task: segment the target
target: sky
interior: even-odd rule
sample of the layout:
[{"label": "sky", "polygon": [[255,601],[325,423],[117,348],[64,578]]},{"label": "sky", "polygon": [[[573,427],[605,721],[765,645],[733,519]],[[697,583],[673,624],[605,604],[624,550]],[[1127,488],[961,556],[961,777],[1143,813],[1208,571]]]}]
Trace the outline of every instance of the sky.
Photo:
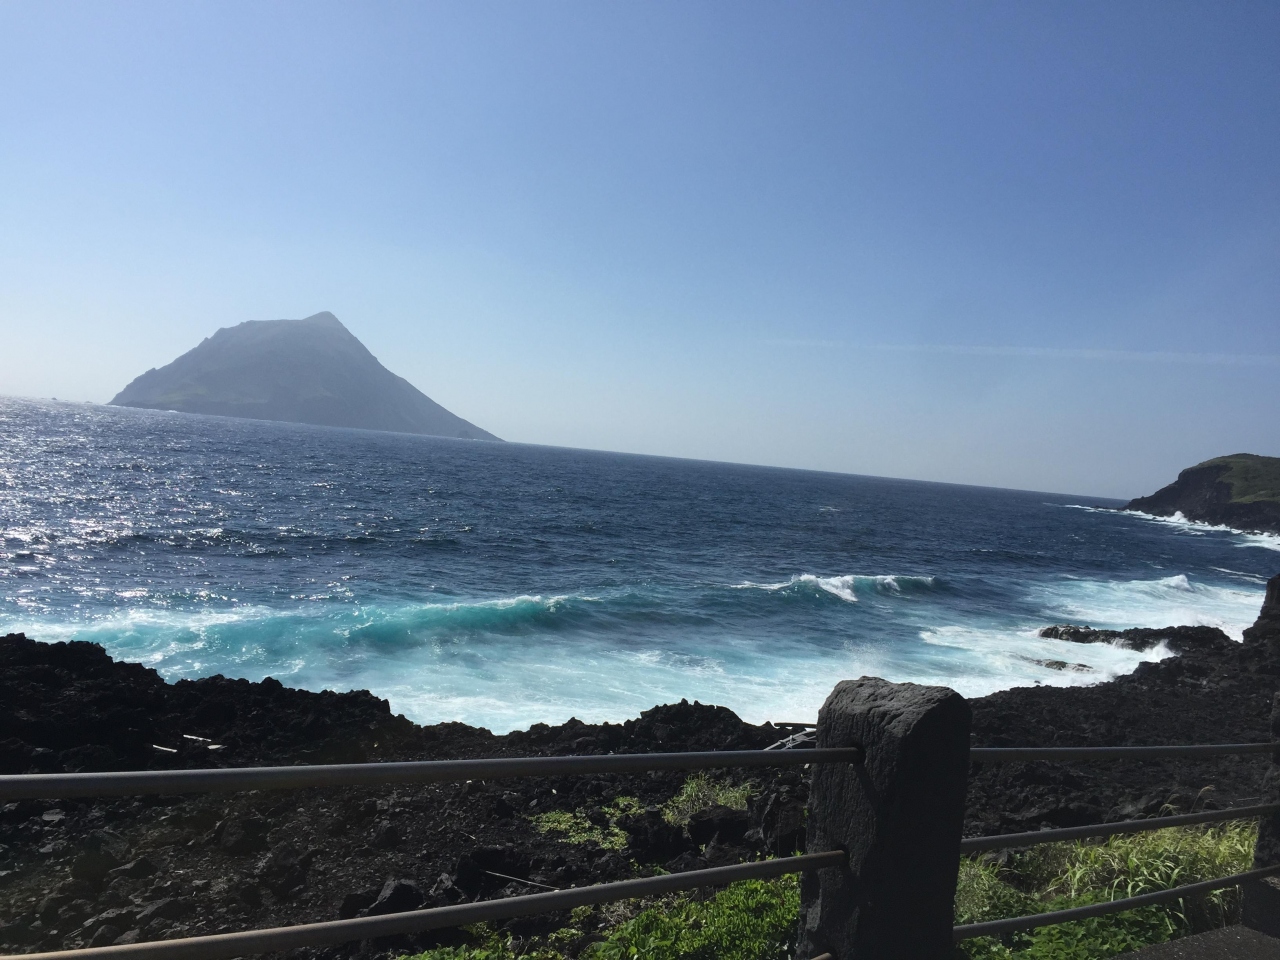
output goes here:
[{"label": "sky", "polygon": [[1280,453],[1280,3],[1268,2],[656,2],[81,2],[0,2],[0,394],[105,402],[143,370],[166,363],[224,325],[332,311],[390,368],[456,413],[508,440],[1128,498],[1155,490],[1191,463],[1230,452]]}]

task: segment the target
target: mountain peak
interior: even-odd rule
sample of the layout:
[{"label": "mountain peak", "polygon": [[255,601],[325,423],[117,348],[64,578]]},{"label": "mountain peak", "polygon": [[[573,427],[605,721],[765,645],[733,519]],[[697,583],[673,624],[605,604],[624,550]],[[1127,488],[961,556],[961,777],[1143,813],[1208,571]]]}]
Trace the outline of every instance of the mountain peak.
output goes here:
[{"label": "mountain peak", "polygon": [[405,380],[386,369],[332,313],[324,311],[300,320],[248,321],[220,330],[168,365],[144,373],[129,384],[110,402],[115,405],[333,426],[350,427],[472,439],[499,439],[440,406]]}]

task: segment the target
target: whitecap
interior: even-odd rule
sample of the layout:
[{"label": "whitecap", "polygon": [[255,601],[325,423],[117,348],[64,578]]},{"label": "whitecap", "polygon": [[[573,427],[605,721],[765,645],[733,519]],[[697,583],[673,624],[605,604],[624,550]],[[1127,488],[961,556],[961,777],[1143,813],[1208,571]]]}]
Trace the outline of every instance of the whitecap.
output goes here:
[{"label": "whitecap", "polygon": [[1136,517],[1140,520],[1172,527],[1180,532],[1194,536],[1203,536],[1207,534],[1227,534],[1236,539],[1236,547],[1256,547],[1268,550],[1280,550],[1280,534],[1270,534],[1255,530],[1241,530],[1236,527],[1223,524],[1209,524],[1201,520],[1188,520],[1180,510],[1167,517],[1134,509],[1110,509],[1103,507],[1088,507],[1078,503],[1062,503],[1055,506],[1087,511],[1093,513],[1114,513],[1121,516]]},{"label": "whitecap", "polygon": [[[984,696],[995,691],[1020,686],[1090,686],[1130,673],[1141,663],[1158,661],[1173,655],[1163,643],[1147,651],[1134,651],[1106,643],[1078,645],[1040,637],[1036,627],[1008,628],[947,625],[921,631],[920,638],[929,646],[947,651],[931,661],[914,665],[916,676],[885,678],[946,685],[968,697]],[[1080,663],[1091,668],[1089,672],[1051,669],[1036,660]]]},{"label": "whitecap", "polygon": [[875,575],[855,575],[820,576],[806,573],[794,576],[785,581],[766,583],[747,581],[730,585],[731,589],[751,589],[773,592],[789,591],[796,592],[798,588],[825,593],[850,603],[859,602],[857,590],[902,595],[905,589],[918,588],[931,589],[937,585],[936,578],[929,576]]},{"label": "whitecap", "polygon": [[1080,623],[1102,628],[1161,627],[1180,625],[1200,625],[1217,627],[1239,641],[1244,630],[1254,622],[1262,599],[1263,591],[1239,586],[1218,586],[1195,581],[1184,573],[1148,580],[1090,580],[1069,578],[1033,587],[1029,592],[1030,598],[1043,608],[1047,617],[1058,622]]}]

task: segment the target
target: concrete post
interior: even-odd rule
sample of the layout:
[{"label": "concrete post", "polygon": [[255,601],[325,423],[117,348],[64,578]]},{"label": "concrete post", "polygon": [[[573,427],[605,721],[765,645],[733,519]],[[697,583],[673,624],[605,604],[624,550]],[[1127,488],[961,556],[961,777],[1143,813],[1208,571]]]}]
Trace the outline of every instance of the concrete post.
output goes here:
[{"label": "concrete post", "polygon": [[967,783],[971,711],[965,699],[950,689],[888,682],[868,677],[838,684],[819,713],[817,739],[818,747],[862,746],[866,752],[865,763],[814,765],[807,826],[807,851],[816,852],[841,848],[848,852],[848,870],[821,870],[802,877],[798,958],[813,958],[828,952],[837,960],[949,960],[954,954],[952,939],[954,899]]}]

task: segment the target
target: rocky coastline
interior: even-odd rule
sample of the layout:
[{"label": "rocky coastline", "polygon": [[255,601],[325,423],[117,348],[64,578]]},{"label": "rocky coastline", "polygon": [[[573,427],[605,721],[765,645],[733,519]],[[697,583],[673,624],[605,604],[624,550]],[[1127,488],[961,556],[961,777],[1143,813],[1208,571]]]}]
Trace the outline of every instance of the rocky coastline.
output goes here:
[{"label": "rocky coastline", "polygon": [[1280,458],[1245,454],[1237,454],[1206,461],[1181,471],[1175,481],[1150,495],[1132,500],[1122,509],[1165,517],[1180,515],[1187,520],[1232,528],[1241,532],[1280,534]]},{"label": "rocky coastline", "polygon": [[[803,849],[807,785],[800,767],[781,771],[725,771],[720,779],[752,788],[746,810],[712,804],[677,828],[659,812],[686,783],[682,773],[539,779],[416,787],[321,789],[206,796],[15,802],[0,806],[0,952],[13,953],[104,945],[375,914],[714,865]],[[762,748],[796,731],[746,724],[726,708],[685,702],[656,707],[625,723],[543,725],[501,736],[458,723],[417,726],[368,693],[316,693],[219,677],[170,684],[142,665],[114,661],[95,644],[44,644],[14,634],[0,639],[0,774],[43,772]],[[1102,745],[1260,741],[1269,737],[1272,700],[1280,684],[1280,575],[1270,581],[1261,615],[1239,644],[1213,628],[1181,627],[1118,634],[1059,625],[1064,661],[1078,657],[1086,643],[1164,644],[1177,655],[1092,687],[1012,689],[973,701],[975,746]],[[1259,795],[1266,757],[1141,762],[973,764],[965,833],[973,836],[1242,804]],[[453,931],[310,951],[316,957],[391,956],[466,937]],[[566,925],[566,915],[515,920],[506,929],[515,936],[541,934]],[[578,942],[563,945],[573,956],[594,939],[588,922]]]}]

